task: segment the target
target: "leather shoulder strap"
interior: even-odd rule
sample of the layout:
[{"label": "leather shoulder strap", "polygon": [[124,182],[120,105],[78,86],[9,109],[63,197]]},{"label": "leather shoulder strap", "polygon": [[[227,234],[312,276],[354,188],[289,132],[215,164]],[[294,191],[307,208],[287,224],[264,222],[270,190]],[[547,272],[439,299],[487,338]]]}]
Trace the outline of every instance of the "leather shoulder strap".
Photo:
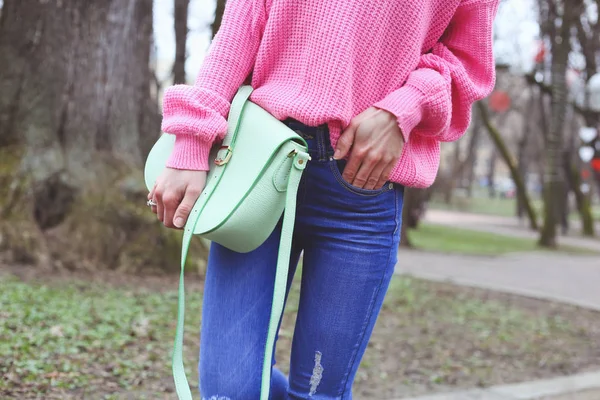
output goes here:
[{"label": "leather shoulder strap", "polygon": [[280,319],[284,309],[284,305],[288,276],[291,252],[292,240],[295,222],[296,206],[296,198],[299,185],[303,172],[310,158],[307,152],[298,152],[294,157],[293,163],[288,180],[285,205],[276,270],[270,317],[267,338],[264,353],[261,382],[261,391],[260,400],[268,400],[270,392],[273,352],[275,345],[275,340]]},{"label": "leather shoulder strap", "polygon": [[229,113],[228,120],[228,131],[223,141],[223,146],[234,147],[241,115],[245,105],[253,91],[252,87],[248,85],[245,85],[239,88],[232,102]]}]

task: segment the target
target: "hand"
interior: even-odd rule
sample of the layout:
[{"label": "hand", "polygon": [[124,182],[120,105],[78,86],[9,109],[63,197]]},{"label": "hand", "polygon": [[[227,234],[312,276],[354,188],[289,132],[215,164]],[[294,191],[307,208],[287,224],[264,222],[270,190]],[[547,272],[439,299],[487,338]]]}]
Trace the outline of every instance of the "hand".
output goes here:
[{"label": "hand", "polygon": [[206,183],[207,175],[207,171],[180,170],[176,169],[166,168],[164,172],[158,178],[153,189],[148,195],[148,199],[154,201],[157,205],[152,207],[152,211],[156,214],[159,220],[168,228],[176,228],[181,229],[185,224],[189,214]]},{"label": "hand", "polygon": [[399,159],[404,143],[404,139],[399,127],[395,116],[387,111],[375,107],[371,107],[354,117],[337,142],[334,158],[339,159],[343,158],[350,152],[349,159],[344,169],[343,178],[353,186],[371,190],[381,188],[389,179],[389,175]]}]

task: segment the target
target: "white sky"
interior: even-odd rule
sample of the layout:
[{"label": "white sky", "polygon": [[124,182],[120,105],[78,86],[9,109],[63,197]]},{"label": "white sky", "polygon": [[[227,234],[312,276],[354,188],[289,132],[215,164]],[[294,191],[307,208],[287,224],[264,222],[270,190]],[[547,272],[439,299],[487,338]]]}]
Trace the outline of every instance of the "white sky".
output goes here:
[{"label": "white sky", "polygon": [[[526,69],[531,65],[537,46],[538,25],[536,19],[536,11],[533,5],[535,0],[505,0],[501,6],[496,21],[496,33],[495,50],[497,59],[509,62],[517,67]],[[214,0],[191,0],[188,24],[190,29],[188,40],[188,60],[186,66],[186,70],[190,79],[194,79],[201,64],[210,43],[210,25],[213,18],[215,4]],[[155,31],[155,37],[159,62],[159,77],[162,79],[168,75],[174,55],[173,6],[173,0],[155,0],[155,11],[154,15]]]},{"label": "white sky", "polygon": [[[186,71],[189,76],[194,78],[201,64],[207,49],[210,43],[211,31],[210,25],[213,20],[215,4],[214,0],[190,0],[190,5],[188,23],[189,30],[187,47],[188,51],[188,59],[186,65]],[[173,24],[173,0],[155,0],[154,9],[154,25],[155,41],[157,48],[157,54],[159,61],[159,78],[164,78],[164,75],[168,75],[175,53],[175,38]]]}]

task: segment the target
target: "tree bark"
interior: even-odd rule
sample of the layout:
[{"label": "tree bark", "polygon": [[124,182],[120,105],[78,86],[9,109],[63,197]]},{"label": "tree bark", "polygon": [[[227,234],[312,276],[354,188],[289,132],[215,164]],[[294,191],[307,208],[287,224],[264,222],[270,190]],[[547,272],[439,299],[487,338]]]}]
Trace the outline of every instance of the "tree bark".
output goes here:
[{"label": "tree bark", "polygon": [[492,149],[488,163],[488,171],[487,175],[488,189],[488,198],[496,198],[495,174],[496,169],[497,153],[497,149]]},{"label": "tree bark", "polygon": [[460,184],[463,166],[465,162],[461,160],[461,151],[460,144],[458,141],[453,143],[454,149],[452,161],[451,166],[451,170],[450,175],[446,176],[444,180],[445,184],[443,189],[443,193],[444,203],[448,204],[448,205],[452,203],[452,199],[456,186],[460,186]]},{"label": "tree bark", "polygon": [[[535,94],[532,86],[531,88],[529,102],[525,111],[525,117],[523,123],[523,131],[521,137],[518,142],[517,158],[518,172],[523,179],[527,189],[527,177],[529,168],[527,155],[531,137],[532,136],[531,121],[531,117],[533,113],[535,105]],[[516,213],[518,218],[521,219],[525,213],[525,206],[522,200],[523,197],[517,193]]]},{"label": "tree bark", "polygon": [[226,0],[216,0],[215,16],[214,21],[211,26],[212,32],[212,37],[214,38],[219,29],[220,28],[223,15],[225,8]]},{"label": "tree bark", "polygon": [[[458,141],[454,143],[454,154],[452,162],[451,171],[446,175],[442,176],[440,175],[436,181],[436,188],[438,192],[443,192],[444,198],[444,202],[449,205],[452,201],[452,197],[457,186],[462,188],[465,175],[469,173],[470,181],[468,185],[469,191],[472,184],[474,166],[480,134],[480,126],[475,126],[471,133],[466,151],[466,157],[461,157],[461,147]],[[477,111],[475,108],[473,111],[474,120],[476,120]]]},{"label": "tree bark", "polygon": [[145,153],[160,133],[160,118],[155,102],[150,95],[151,74],[149,63],[152,33],[152,0],[125,1],[117,0],[57,1],[5,0],[0,23],[0,162],[0,250],[7,250],[15,260],[72,268],[96,267],[137,269],[170,266],[177,268],[178,236],[161,228],[144,204],[146,192],[141,175]]},{"label": "tree bark", "polygon": [[472,113],[472,135],[471,140],[469,144],[468,156],[467,160],[468,162],[467,167],[467,179],[468,183],[467,190],[467,195],[470,199],[473,195],[473,186],[475,178],[475,168],[477,161],[477,150],[479,147],[479,142],[480,142],[482,126],[480,117],[476,107],[474,107]]},{"label": "tree bark", "polygon": [[517,188],[517,193],[525,207],[528,216],[531,229],[536,230],[538,229],[537,218],[530,199],[529,198],[524,181],[519,173],[516,162],[510,153],[500,134],[496,128],[491,122],[486,105],[482,102],[478,102],[478,108],[483,122],[486,127],[491,138],[495,145],[495,147],[510,170],[511,176]]},{"label": "tree bark", "polygon": [[582,180],[580,173],[581,160],[580,160],[576,150],[576,143],[578,140],[577,130],[578,132],[578,126],[575,112],[570,108],[570,126],[568,140],[565,152],[565,166],[564,164],[566,183],[569,190],[573,192],[575,199],[577,210],[581,219],[582,227],[582,235],[590,237],[595,236],[595,230],[591,206],[590,197],[591,193],[586,194],[582,192],[581,188]]},{"label": "tree bark", "polygon": [[[551,86],[552,91],[550,125],[546,138],[546,167],[544,177],[544,222],[539,241],[540,246],[548,248],[557,248],[556,234],[557,218],[561,193],[564,189],[563,165],[563,133],[568,97],[566,75],[568,59],[571,48],[571,30],[575,18],[581,14],[579,4],[571,7],[563,7],[562,22],[555,35],[551,35],[552,45]],[[550,11],[550,19],[553,23],[560,16]]]},{"label": "tree bark", "polygon": [[176,84],[186,84],[186,78],[185,65],[187,56],[186,49],[188,30],[188,20],[189,0],[174,0],[174,24],[176,47],[175,59],[173,66],[173,82]]},{"label": "tree bark", "polygon": [[414,247],[410,240],[408,233],[410,229],[414,229],[417,225],[413,221],[413,216],[415,213],[415,204],[413,190],[412,188],[405,188],[405,191],[403,201],[403,210],[401,230],[400,241],[400,247],[408,248],[412,248]]},{"label": "tree bark", "polygon": [[432,193],[432,188],[425,189],[405,188],[404,194],[402,222],[400,244],[401,247],[412,248],[413,246],[408,235],[409,230],[417,229],[421,219],[425,212],[427,202],[428,202]]},{"label": "tree bark", "polygon": [[582,236],[593,237],[595,236],[595,230],[590,198],[590,194],[584,194],[581,190],[582,180],[576,163],[571,162],[573,157],[569,156],[565,163],[565,173],[569,175],[567,179],[574,194],[577,207],[581,220],[582,226]]}]

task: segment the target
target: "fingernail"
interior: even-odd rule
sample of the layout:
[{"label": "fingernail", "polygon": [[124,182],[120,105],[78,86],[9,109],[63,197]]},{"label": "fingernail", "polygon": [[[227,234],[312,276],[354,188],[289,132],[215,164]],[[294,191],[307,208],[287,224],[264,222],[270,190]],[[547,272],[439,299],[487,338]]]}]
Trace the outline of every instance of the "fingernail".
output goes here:
[{"label": "fingernail", "polygon": [[179,217],[177,217],[174,221],[174,225],[179,228],[181,228],[183,226],[184,222],[183,218]]},{"label": "fingernail", "polygon": [[337,149],[336,149],[334,153],[333,157],[335,160],[339,159],[341,155],[341,151]]}]

